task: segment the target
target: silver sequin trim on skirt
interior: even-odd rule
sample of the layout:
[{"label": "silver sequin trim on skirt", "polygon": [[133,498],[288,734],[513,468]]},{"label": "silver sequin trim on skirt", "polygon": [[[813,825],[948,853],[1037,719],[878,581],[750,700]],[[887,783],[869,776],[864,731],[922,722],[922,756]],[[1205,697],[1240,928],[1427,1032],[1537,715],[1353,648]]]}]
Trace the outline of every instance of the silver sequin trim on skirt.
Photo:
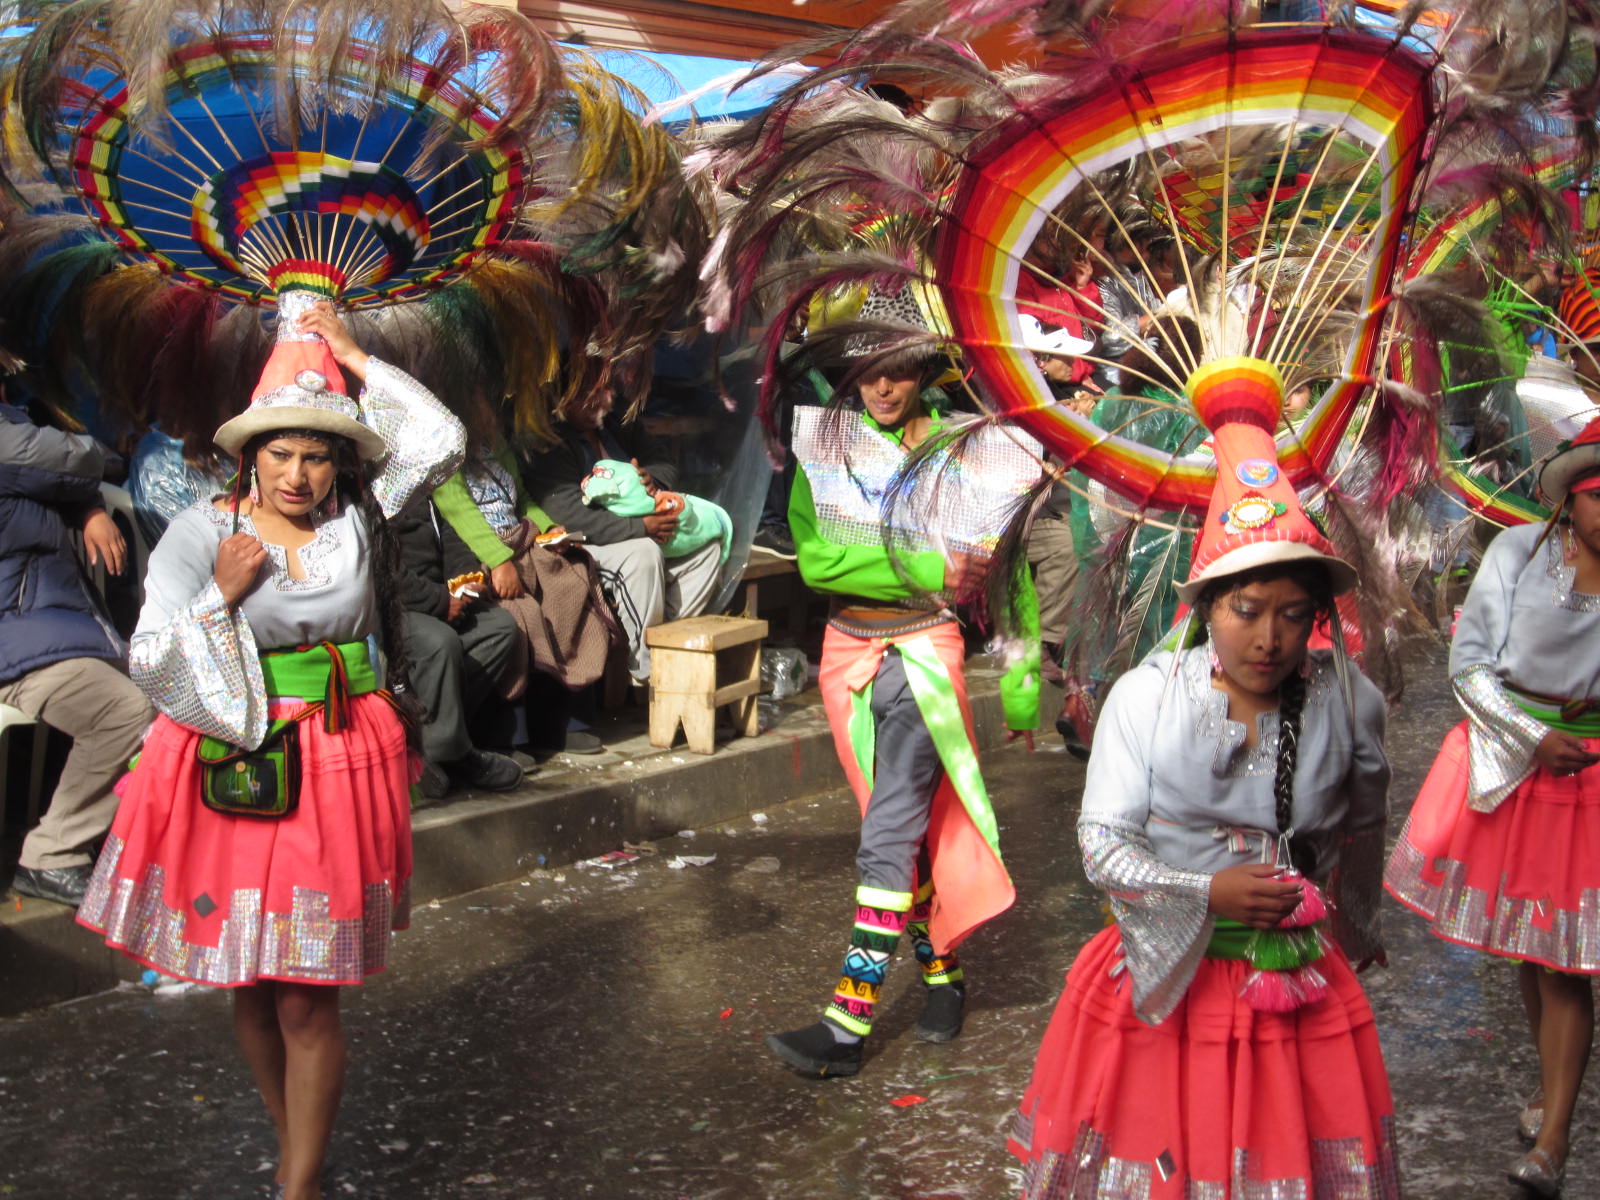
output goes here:
[{"label": "silver sequin trim on skirt", "polygon": [[240,985],[265,977],[317,983],[351,983],[386,966],[391,931],[409,922],[409,882],[394,896],[387,882],[365,885],[363,914],[360,918],[332,919],[326,892],[296,887],[291,912],[262,914],[258,889],[238,889],[227,900],[227,915],[215,948],[184,941],[186,915],[164,902],[165,871],[152,863],[139,881],[118,877],[117,870],[124,844],[114,836],[109,839],[78,915],[88,924],[103,931],[108,942],[169,975],[212,985]]},{"label": "silver sequin trim on skirt", "polygon": [[[1381,1121],[1377,1161],[1369,1166],[1362,1159],[1360,1138],[1312,1141],[1310,1180],[1264,1180],[1252,1178],[1249,1151],[1234,1149],[1232,1181],[1189,1181],[1184,1184],[1183,1200],[1307,1200],[1400,1200],[1392,1116]],[[1023,1200],[1150,1200],[1153,1179],[1159,1179],[1158,1165],[1115,1158],[1107,1153],[1108,1137],[1085,1123],[1080,1126],[1070,1154],[1046,1151],[1023,1165]],[[1030,1115],[1018,1114],[1012,1133],[1013,1140],[1025,1147],[1030,1146],[1033,1122]]]},{"label": "silver sequin trim on skirt", "polygon": [[[1428,917],[1433,932],[1446,939],[1506,957],[1535,960],[1561,970],[1600,974],[1600,891],[1585,888],[1580,894],[1580,911],[1553,910],[1553,900],[1492,896],[1465,883],[1465,866],[1442,858],[1431,864],[1402,836],[1390,860],[1385,882],[1403,901]],[[1424,871],[1430,866],[1443,877],[1437,885],[1425,881]]]}]

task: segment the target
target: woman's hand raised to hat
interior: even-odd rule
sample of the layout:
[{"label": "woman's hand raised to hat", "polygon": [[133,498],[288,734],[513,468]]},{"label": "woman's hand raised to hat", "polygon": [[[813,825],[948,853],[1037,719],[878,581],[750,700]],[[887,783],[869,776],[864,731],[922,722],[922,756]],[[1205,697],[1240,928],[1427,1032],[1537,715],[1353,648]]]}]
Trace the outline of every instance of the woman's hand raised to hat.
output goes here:
[{"label": "woman's hand raised to hat", "polygon": [[324,339],[337,362],[360,380],[365,381],[368,356],[356,343],[349,333],[333,304],[327,301],[320,301],[298,319],[299,330],[317,334]]},{"label": "woman's hand raised to hat", "polygon": [[221,542],[218,549],[213,578],[229,608],[234,608],[254,584],[260,569],[268,556],[265,546],[251,534],[240,532],[232,535]]}]

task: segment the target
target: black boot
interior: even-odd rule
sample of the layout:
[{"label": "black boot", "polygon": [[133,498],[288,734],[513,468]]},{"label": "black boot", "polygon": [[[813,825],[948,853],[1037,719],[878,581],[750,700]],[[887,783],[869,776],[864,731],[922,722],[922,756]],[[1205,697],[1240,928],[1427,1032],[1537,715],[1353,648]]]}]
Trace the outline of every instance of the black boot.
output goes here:
[{"label": "black boot", "polygon": [[959,983],[935,986],[927,989],[923,1011],[918,1021],[915,1032],[920,1040],[936,1043],[949,1042],[959,1035],[963,1021],[964,997],[964,986]]},{"label": "black boot", "polygon": [[770,1050],[797,1072],[808,1077],[850,1076],[859,1072],[862,1060],[862,1041],[840,1042],[834,1036],[827,1022],[819,1022],[799,1030],[768,1035],[766,1043]]}]

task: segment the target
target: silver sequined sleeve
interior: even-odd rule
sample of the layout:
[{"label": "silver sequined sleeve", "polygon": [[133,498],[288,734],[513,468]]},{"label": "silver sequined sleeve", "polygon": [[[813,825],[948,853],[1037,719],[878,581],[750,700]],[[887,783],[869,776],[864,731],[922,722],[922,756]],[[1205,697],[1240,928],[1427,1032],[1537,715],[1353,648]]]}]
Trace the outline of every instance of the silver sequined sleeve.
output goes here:
[{"label": "silver sequined sleeve", "polygon": [[247,619],[241,613],[230,611],[212,577],[218,542],[205,519],[192,509],[178,515],[151,555],[146,582],[146,599],[129,653],[129,675],[156,707],[179,724],[230,743],[254,748],[261,742],[267,729],[266,698],[256,642]]},{"label": "silver sequined sleeve", "polygon": [[[1354,713],[1352,759],[1345,785],[1346,814],[1338,832],[1339,858],[1327,885],[1331,932],[1346,956],[1357,963],[1376,954],[1382,949],[1380,905],[1391,771],[1384,748],[1386,709],[1380,690],[1366,677],[1352,672]],[[1344,720],[1343,704],[1326,706],[1326,719]]]},{"label": "silver sequined sleeve", "polygon": [[1475,811],[1490,812],[1533,770],[1533,750],[1549,730],[1519,708],[1508,697],[1497,669],[1508,642],[1518,578],[1529,559],[1524,537],[1509,530],[1498,536],[1489,546],[1460,613],[1452,643],[1449,669],[1456,694],[1468,717],[1469,804]]},{"label": "silver sequined sleeve", "polygon": [[416,496],[426,496],[458,470],[465,459],[465,427],[427,389],[406,373],[377,359],[369,357],[365,387],[360,402],[362,421],[381,436],[389,448],[371,482],[372,491],[386,517],[396,515]]},{"label": "silver sequined sleeve", "polygon": [[1455,674],[1451,680],[1457,697],[1468,716],[1469,783],[1468,805],[1478,812],[1491,812],[1535,769],[1534,750],[1550,729],[1517,707],[1507,695],[1501,680],[1488,665],[1475,665]]},{"label": "silver sequined sleeve", "polygon": [[1156,855],[1146,832],[1153,805],[1150,759],[1152,740],[1162,728],[1166,673],[1145,666],[1122,676],[1108,695],[1096,729],[1094,754],[1090,759],[1078,832],[1088,878],[1106,891],[1122,936],[1125,958],[1132,979],[1134,1010],[1141,1019],[1153,1024],[1165,1018],[1182,997],[1204,953],[1214,922],[1209,909],[1210,873],[1177,867]]},{"label": "silver sequined sleeve", "polygon": [[1133,984],[1133,1009],[1141,1019],[1154,1025],[1168,1016],[1186,991],[1209,943],[1214,921],[1208,906],[1211,875],[1201,872],[1185,871],[1160,860],[1151,849],[1142,826],[1127,822],[1102,822],[1083,817],[1077,827],[1088,879],[1107,892],[1114,917],[1122,933],[1125,959]]}]

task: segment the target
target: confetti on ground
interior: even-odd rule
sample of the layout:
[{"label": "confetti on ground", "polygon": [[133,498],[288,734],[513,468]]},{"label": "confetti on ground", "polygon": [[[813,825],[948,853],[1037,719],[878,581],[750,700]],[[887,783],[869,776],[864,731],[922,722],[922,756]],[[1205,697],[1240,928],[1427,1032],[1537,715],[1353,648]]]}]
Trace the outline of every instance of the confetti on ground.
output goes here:
[{"label": "confetti on ground", "polygon": [[721,1019],[726,1019],[730,1017],[735,1009],[729,1007],[721,1011],[720,1016]]},{"label": "confetti on ground", "polygon": [[681,855],[675,856],[665,864],[669,869],[680,870],[690,866],[698,867],[707,865],[715,861],[716,854],[705,856],[693,856]]},{"label": "confetti on ground", "polygon": [[943,1075],[929,1077],[923,1082],[935,1082],[1002,1069],[1004,1064],[986,1067],[969,1069]]},{"label": "confetti on ground", "polygon": [[900,1107],[906,1107],[922,1103],[926,1101],[926,1097],[913,1093],[894,1098],[890,1102],[893,1106]]}]

